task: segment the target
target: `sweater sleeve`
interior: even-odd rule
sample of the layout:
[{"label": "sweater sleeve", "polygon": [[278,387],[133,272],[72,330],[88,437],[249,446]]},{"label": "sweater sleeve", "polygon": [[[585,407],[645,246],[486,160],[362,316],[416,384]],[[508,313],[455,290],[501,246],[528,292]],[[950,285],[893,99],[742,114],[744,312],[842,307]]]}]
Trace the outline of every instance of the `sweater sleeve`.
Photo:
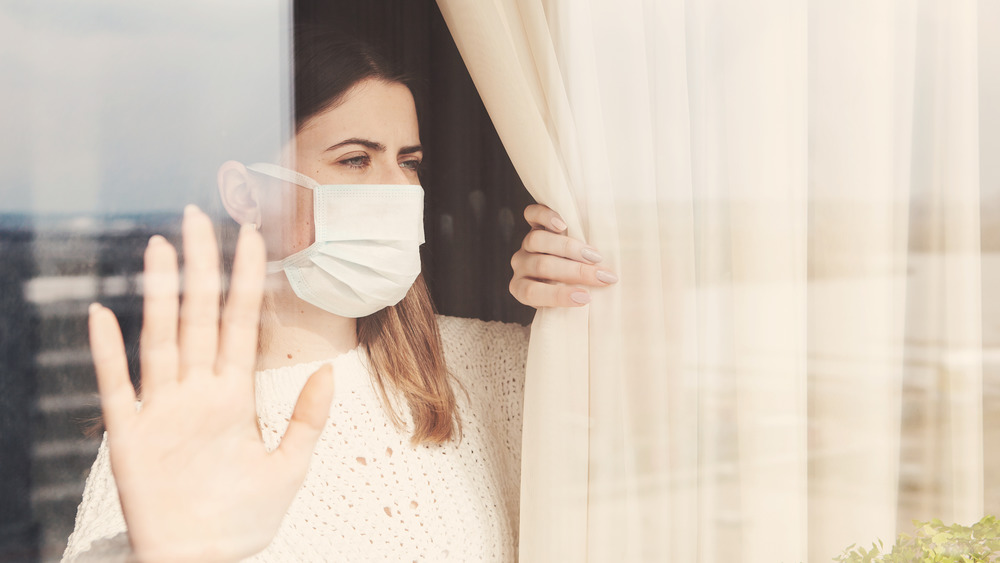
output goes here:
[{"label": "sweater sleeve", "polygon": [[439,325],[449,366],[467,387],[477,388],[483,393],[478,398],[489,405],[501,431],[499,437],[503,442],[505,450],[514,467],[519,467],[521,451],[521,433],[525,368],[530,328],[518,324],[484,321],[451,317],[439,317]]},{"label": "sweater sleeve", "polygon": [[122,513],[116,485],[111,471],[106,432],[96,459],[87,478],[82,501],[78,509],[74,530],[69,539],[66,550],[63,555],[63,561],[118,560],[124,561],[130,552],[124,519]]},{"label": "sweater sleeve", "polygon": [[521,325],[513,324],[491,323],[487,338],[498,343],[499,350],[495,351],[496,355],[492,358],[490,371],[493,380],[492,385],[497,398],[501,417],[506,423],[505,445],[515,467],[520,468],[523,401],[525,378],[525,370],[529,329]]}]

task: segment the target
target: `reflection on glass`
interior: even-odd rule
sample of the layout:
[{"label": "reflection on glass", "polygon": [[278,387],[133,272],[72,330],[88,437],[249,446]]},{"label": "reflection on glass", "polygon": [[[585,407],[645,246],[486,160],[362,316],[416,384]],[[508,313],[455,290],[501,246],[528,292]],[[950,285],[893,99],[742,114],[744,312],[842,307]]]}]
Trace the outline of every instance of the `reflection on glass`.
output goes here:
[{"label": "reflection on glass", "polygon": [[86,474],[98,449],[99,434],[85,437],[80,430],[94,424],[99,415],[86,332],[86,306],[98,300],[117,311],[127,342],[137,342],[141,311],[139,295],[143,248],[153,232],[176,238],[183,204],[211,202],[214,195],[214,173],[219,163],[234,154],[258,159],[275,151],[287,128],[287,4],[258,2],[108,2],[13,1],[0,5],[0,33],[4,38],[0,58],[0,101],[5,109],[0,116],[0,253],[2,271],[0,412],[0,560],[58,560],[70,532]]},{"label": "reflection on glass", "polygon": [[[603,553],[651,553],[681,561],[769,560],[772,548],[823,561],[849,544],[891,539],[914,518],[970,519],[1000,510],[1000,364],[1000,207],[999,149],[1000,47],[982,22],[976,46],[960,41],[976,34],[949,21],[975,23],[968,11],[928,6],[867,12],[813,1],[805,12],[765,14],[734,8],[714,13],[702,3],[628,25],[656,27],[648,45],[625,43],[587,60],[608,30],[575,28],[586,23],[551,1],[534,31],[552,32],[557,67],[533,60],[526,81],[568,88],[565,111],[533,124],[523,111],[493,111],[511,146],[522,173],[541,160],[534,189],[546,188],[556,166],[572,167],[565,195],[583,210],[583,231],[614,248],[623,273],[616,308],[593,308],[589,346],[565,345],[570,360],[586,355],[591,395],[558,392],[537,402],[547,408],[566,396],[584,396],[585,415],[567,416],[569,431],[552,433],[561,443],[584,444],[580,458],[540,447],[534,469],[550,468],[558,486],[582,474],[581,490],[545,489],[582,502],[590,523],[571,544]],[[116,310],[129,343],[138,340],[141,252],[152,232],[178,241],[179,210],[190,201],[212,209],[218,163],[231,159],[270,161],[288,132],[287,9],[243,2],[104,2],[78,5],[22,0],[1,6],[0,99],[0,149],[0,370],[0,556],[59,558],[99,439],[79,438],[81,426],[98,414],[84,324],[86,304],[96,299]],[[496,164],[459,175],[468,194],[440,205],[427,230],[440,243],[429,261],[450,266],[455,275],[438,281],[461,307],[476,308],[476,294],[460,290],[505,271],[467,274],[453,249],[471,238],[519,241],[511,227],[522,206],[498,200],[488,181],[507,170]],[[521,514],[541,530],[564,523],[548,510],[563,508],[541,496]],[[522,151],[551,133],[561,142],[552,161]],[[613,79],[625,70],[657,73],[647,89]],[[980,2],[979,21],[997,22],[996,8]],[[953,75],[975,59],[977,79]],[[481,35],[481,28],[457,25],[456,34]],[[667,63],[646,65],[643,57],[654,51]],[[452,117],[451,131],[468,129],[466,120]],[[621,125],[626,142],[614,143],[614,125]],[[616,95],[589,98],[596,85]],[[582,79],[593,62],[595,86]]]}]

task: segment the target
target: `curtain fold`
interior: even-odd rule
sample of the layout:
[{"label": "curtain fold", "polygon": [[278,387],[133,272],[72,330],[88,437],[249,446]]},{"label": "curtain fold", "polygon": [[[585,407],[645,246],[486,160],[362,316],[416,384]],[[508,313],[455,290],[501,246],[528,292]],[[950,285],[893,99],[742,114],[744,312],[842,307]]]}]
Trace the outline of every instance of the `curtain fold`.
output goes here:
[{"label": "curtain fold", "polygon": [[[522,436],[521,531],[520,544],[524,559],[581,561],[586,560],[588,500],[589,407],[588,356],[590,320],[586,310],[552,310],[538,311],[532,325],[526,371],[545,375],[526,379],[523,418],[525,428],[533,428]],[[535,200],[559,210],[572,237],[584,238],[576,201],[569,186],[569,176],[553,125],[554,115],[546,97],[560,95],[559,89],[549,93],[544,86],[556,76],[541,77],[541,70],[556,71],[554,55],[545,49],[545,18],[539,3],[483,2],[454,5],[438,3],[479,91],[490,93],[482,97],[515,168]],[[462,33],[455,33],[455,22],[461,17]],[[544,27],[527,29],[525,20]],[[543,40],[531,42],[530,31]],[[532,17],[522,18],[522,6]]]},{"label": "curtain fold", "polygon": [[983,310],[997,301],[997,292],[983,283],[997,266],[984,249],[980,149],[978,7],[975,3],[737,0],[437,0],[510,158],[534,198],[563,214],[571,235],[598,247],[621,282],[593,293],[593,302],[582,310],[539,310],[532,327],[525,394],[520,539],[521,561],[824,561],[851,545],[892,540],[914,518],[972,522],[991,509],[984,484],[1000,470],[984,453],[984,421],[996,399],[983,384],[1000,366],[986,363]]}]

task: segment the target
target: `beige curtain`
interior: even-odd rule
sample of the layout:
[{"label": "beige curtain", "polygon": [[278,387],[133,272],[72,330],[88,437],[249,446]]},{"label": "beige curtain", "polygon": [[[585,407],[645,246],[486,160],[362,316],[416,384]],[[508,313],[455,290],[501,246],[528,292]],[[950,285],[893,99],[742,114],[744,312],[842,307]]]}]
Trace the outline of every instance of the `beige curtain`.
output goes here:
[{"label": "beige curtain", "polygon": [[852,543],[889,542],[915,518],[969,523],[1000,509],[1000,462],[986,445],[997,437],[1000,328],[997,222],[987,212],[998,198],[997,173],[983,152],[1000,127],[979,95],[1000,90],[983,69],[999,71],[1000,45],[978,30],[1000,28],[1000,11],[974,2],[823,0],[437,0],[515,167],[535,198],[562,213],[573,235],[598,247],[622,282],[594,293],[593,304],[581,310],[540,310],[533,323],[525,396],[520,541],[522,562],[640,561],[723,562],[828,561]]}]

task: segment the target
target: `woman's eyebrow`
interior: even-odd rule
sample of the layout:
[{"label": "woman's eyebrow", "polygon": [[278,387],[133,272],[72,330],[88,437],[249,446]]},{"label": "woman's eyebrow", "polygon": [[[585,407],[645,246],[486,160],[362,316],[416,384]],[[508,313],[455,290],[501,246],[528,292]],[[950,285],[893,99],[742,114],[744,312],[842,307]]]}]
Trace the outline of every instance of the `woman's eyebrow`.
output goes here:
[{"label": "woman's eyebrow", "polygon": [[422,145],[414,145],[412,146],[407,146],[400,149],[398,154],[401,155],[410,154],[418,152],[422,152]]},{"label": "woman's eyebrow", "polygon": [[382,152],[386,152],[386,146],[378,142],[365,139],[355,138],[350,138],[329,147],[324,152],[336,149],[343,146],[354,144],[360,145],[375,151]]}]

